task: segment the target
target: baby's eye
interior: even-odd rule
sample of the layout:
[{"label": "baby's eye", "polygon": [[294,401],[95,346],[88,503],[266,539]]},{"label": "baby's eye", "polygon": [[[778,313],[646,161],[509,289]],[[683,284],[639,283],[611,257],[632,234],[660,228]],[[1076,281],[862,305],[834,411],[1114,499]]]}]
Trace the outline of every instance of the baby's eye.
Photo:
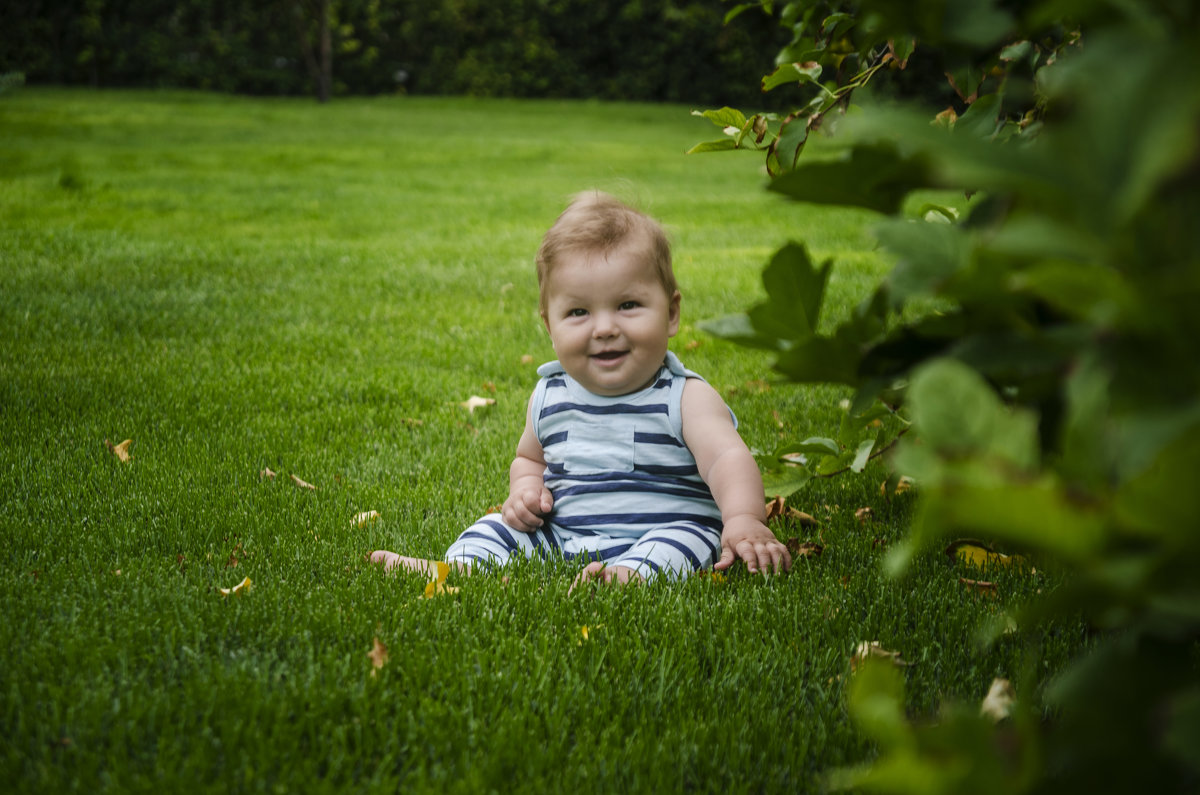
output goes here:
[{"label": "baby's eye", "polygon": [[567,317],[583,317],[588,314],[586,309],[580,308],[576,308],[570,309],[567,313]]},{"label": "baby's eye", "polygon": [[623,302],[619,306],[619,310],[631,310],[637,308],[640,304],[636,301],[631,300]]}]

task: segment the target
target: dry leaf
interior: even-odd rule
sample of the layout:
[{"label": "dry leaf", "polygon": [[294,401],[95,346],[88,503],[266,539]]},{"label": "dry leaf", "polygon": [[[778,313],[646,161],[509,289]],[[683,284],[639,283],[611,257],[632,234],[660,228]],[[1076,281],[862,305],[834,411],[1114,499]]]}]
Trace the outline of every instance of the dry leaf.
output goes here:
[{"label": "dry leaf", "polygon": [[245,577],[240,583],[230,588],[219,588],[218,591],[224,596],[228,596],[232,595],[239,596],[245,591],[249,590],[252,584],[250,577]]},{"label": "dry leaf", "polygon": [[264,467],[259,474],[260,480],[266,479],[270,479],[272,480],[276,477],[277,473],[273,471],[268,467]]},{"label": "dry leaf", "polygon": [[953,542],[945,548],[945,552],[952,562],[959,561],[976,568],[985,569],[990,567],[1018,565],[1024,566],[1028,561],[1020,555],[1009,555],[997,552],[992,549],[984,542],[972,539],[961,539]]},{"label": "dry leaf", "polygon": [[317,491],[317,487],[303,480],[294,474],[293,473],[290,477],[293,484],[300,488]]},{"label": "dry leaf", "polygon": [[813,542],[802,542],[797,538],[793,537],[788,539],[784,544],[794,559],[806,557],[819,557],[823,552],[824,546]]},{"label": "dry leaf", "polygon": [[119,460],[123,462],[127,462],[131,460],[132,456],[130,452],[132,441],[131,439],[127,439],[120,443],[115,445],[106,438],[105,444],[109,451]]},{"label": "dry leaf", "polygon": [[520,357],[520,363],[523,365],[528,365],[534,363],[534,356],[527,354]]},{"label": "dry leaf", "polygon": [[873,519],[874,515],[873,508],[866,506],[855,510],[855,519],[861,524]]},{"label": "dry leaf", "polygon": [[802,525],[811,526],[818,524],[817,520],[809,514],[786,505],[785,497],[777,496],[765,505],[767,521],[780,517],[793,520]]},{"label": "dry leaf", "polygon": [[702,579],[708,578],[713,584],[722,584],[726,582],[726,578],[723,572],[712,570],[700,570],[696,575]]},{"label": "dry leaf", "polygon": [[361,528],[372,522],[376,521],[380,518],[380,514],[374,510],[362,512],[355,515],[352,520],[351,526]]},{"label": "dry leaf", "polygon": [[1015,691],[1010,681],[1002,678],[995,678],[991,684],[987,695],[981,704],[980,715],[992,718],[996,722],[1000,722],[1011,714],[1015,701]]},{"label": "dry leaf", "polygon": [[994,582],[969,579],[960,577],[958,581],[971,589],[979,593],[992,597],[996,597],[998,590],[997,586]]},{"label": "dry leaf", "polygon": [[379,641],[378,637],[374,637],[372,649],[366,654],[371,660],[372,666],[371,675],[375,676],[378,670],[382,668],[386,663],[388,659],[388,647]]},{"label": "dry leaf", "polygon": [[472,396],[467,399],[459,404],[473,414],[475,409],[487,407],[494,405],[497,400],[490,398],[486,398],[478,396]]},{"label": "dry leaf", "polygon": [[702,345],[702,341],[697,340],[690,341],[684,346],[686,350],[691,351],[698,349]]},{"label": "dry leaf", "polygon": [[900,659],[900,652],[891,651],[883,648],[878,641],[864,642],[858,643],[850,663],[852,673],[868,658],[876,658],[888,660],[898,667],[912,665]]}]

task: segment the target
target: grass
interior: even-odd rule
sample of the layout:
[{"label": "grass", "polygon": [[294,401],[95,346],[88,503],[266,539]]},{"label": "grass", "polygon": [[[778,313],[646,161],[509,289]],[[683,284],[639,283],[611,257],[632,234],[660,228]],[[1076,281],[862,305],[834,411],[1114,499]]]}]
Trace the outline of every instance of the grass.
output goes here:
[{"label": "grass", "polygon": [[[767,357],[703,335],[699,320],[744,309],[761,297],[760,271],[774,248],[791,238],[836,261],[824,323],[844,315],[888,267],[872,250],[866,214],[790,205],[762,191],[758,158],[681,155],[712,129],[679,106],[390,98],[314,103],[181,93],[100,93],[28,89],[0,99],[0,561],[0,786],[15,791],[820,791],[823,770],[869,758],[873,749],[846,718],[843,695],[851,649],[864,639],[904,653],[912,714],[929,716],[943,699],[979,700],[994,675],[1020,680],[1028,646],[1010,636],[983,650],[974,641],[978,627],[1048,581],[1044,576],[995,571],[996,600],[968,591],[939,553],[922,556],[904,581],[883,577],[880,560],[911,519],[912,496],[881,498],[882,469],[813,483],[794,502],[822,520],[817,530],[778,526],[779,535],[820,538],[826,553],[777,578],[731,577],[565,596],[571,573],[555,566],[517,565],[507,585],[492,574],[457,580],[459,594],[424,601],[419,579],[385,576],[363,559],[375,547],[437,558],[460,530],[504,497],[508,465],[536,364],[553,357],[537,316],[532,251],[571,193],[594,186],[624,195],[663,220],[673,237],[685,319],[674,349],[726,395],[752,448],[833,430],[840,390],[773,383]],[[1055,668],[1079,645],[1078,626],[1044,632],[1038,664]],[[118,463],[103,442],[133,438],[133,461]],[[494,408],[469,414],[457,404],[474,393],[496,398]],[[390,652],[377,673],[367,655],[376,637]],[[237,598],[219,594],[248,575],[254,586]],[[383,518],[361,529],[349,519],[370,509]],[[872,524],[854,520],[860,506],[874,508]],[[291,473],[318,487],[294,488]]]}]

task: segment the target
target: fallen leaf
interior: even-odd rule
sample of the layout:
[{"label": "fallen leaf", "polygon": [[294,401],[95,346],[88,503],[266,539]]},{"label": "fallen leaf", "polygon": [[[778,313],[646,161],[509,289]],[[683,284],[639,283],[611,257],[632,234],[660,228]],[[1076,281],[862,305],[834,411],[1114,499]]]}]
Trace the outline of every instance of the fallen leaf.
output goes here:
[{"label": "fallen leaf", "polygon": [[793,559],[808,557],[819,557],[823,552],[823,545],[812,542],[801,542],[798,538],[792,537],[784,543]]},{"label": "fallen leaf", "polygon": [[802,525],[811,526],[818,524],[817,520],[812,515],[794,508],[787,506],[785,498],[781,496],[777,496],[766,504],[767,521],[776,518],[792,519]]},{"label": "fallen leaf", "polygon": [[132,439],[127,439],[120,443],[115,445],[106,438],[105,444],[109,451],[119,460],[126,463],[132,459],[132,455],[130,451]]},{"label": "fallen leaf", "polygon": [[294,474],[293,473],[290,477],[293,484],[300,488],[317,491],[317,487],[303,480]]},{"label": "fallen leaf", "polygon": [[895,494],[899,495],[908,491],[912,488],[914,482],[912,478],[908,476],[902,476],[899,481],[895,489]]},{"label": "fallen leaf", "polygon": [[960,539],[949,544],[945,549],[945,554],[953,561],[960,561],[975,568],[984,569],[1000,566],[1008,567],[1014,564],[1024,565],[1028,562],[1024,557],[1017,555],[1009,555],[994,551],[986,543],[973,539]]},{"label": "fallen leaf", "polygon": [[482,408],[491,406],[495,404],[497,400],[490,398],[486,398],[478,396],[472,396],[459,404],[473,414],[477,408]]},{"label": "fallen leaf", "polygon": [[995,678],[992,683],[987,694],[980,707],[980,715],[992,718],[994,722],[999,722],[1010,716],[1016,699],[1014,688],[1009,680],[1001,678]]},{"label": "fallen leaf", "polygon": [[696,575],[702,579],[708,578],[713,584],[722,584],[726,582],[726,578],[723,572],[708,570],[701,570]]},{"label": "fallen leaf", "polygon": [[367,654],[371,661],[372,665],[371,675],[375,676],[378,670],[382,668],[386,663],[388,659],[388,647],[379,641],[378,637],[374,637],[372,648]]},{"label": "fallen leaf", "polygon": [[703,343],[699,340],[693,340],[688,342],[685,346],[685,350],[692,351],[698,349]]},{"label": "fallen leaf", "polygon": [[374,510],[364,512],[360,512],[354,516],[351,523],[352,527],[362,528],[368,524],[379,520],[380,514]]},{"label": "fallen leaf", "polygon": [[231,595],[240,596],[244,591],[248,591],[252,585],[251,579],[247,576],[238,584],[230,588],[219,588],[218,590],[223,596],[227,596]]},{"label": "fallen leaf", "polygon": [[482,389],[491,393],[495,393],[497,390],[496,386],[494,382],[489,381],[482,384]]},{"label": "fallen leaf", "polygon": [[273,480],[277,475],[277,473],[273,471],[268,467],[264,467],[259,474],[260,480],[269,479]]},{"label": "fallen leaf", "polygon": [[590,628],[587,624],[580,627],[581,639],[576,641],[576,645],[580,646],[585,642],[590,641],[591,635],[594,631],[603,627],[603,624],[598,624]]},{"label": "fallen leaf", "polygon": [[855,510],[855,519],[861,524],[871,520],[874,518],[874,513],[872,507],[866,506]]},{"label": "fallen leaf", "polygon": [[444,582],[448,575],[449,571],[449,565],[441,561],[431,561],[436,566],[436,572],[433,579],[427,584],[424,591],[423,598],[429,599],[439,595],[447,595],[457,593],[460,588],[445,585]]},{"label": "fallen leaf", "polygon": [[520,357],[520,363],[523,365],[528,365],[534,363],[534,356],[527,354]]},{"label": "fallen leaf", "polygon": [[909,666],[913,664],[900,659],[902,653],[884,649],[878,641],[864,642],[858,644],[852,657],[850,663],[852,674],[866,659],[875,658],[888,660],[898,667]]},{"label": "fallen leaf", "polygon": [[971,589],[979,593],[996,598],[998,590],[997,586],[994,582],[969,579],[960,577],[959,582]]}]

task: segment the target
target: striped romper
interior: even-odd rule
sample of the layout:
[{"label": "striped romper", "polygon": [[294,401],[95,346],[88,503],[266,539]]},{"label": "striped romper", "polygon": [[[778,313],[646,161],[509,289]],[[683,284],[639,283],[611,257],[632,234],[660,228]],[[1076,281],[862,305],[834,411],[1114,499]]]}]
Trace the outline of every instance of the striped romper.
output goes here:
[{"label": "striped romper", "polygon": [[542,366],[530,408],[535,430],[546,459],[545,482],[555,501],[546,523],[534,533],[524,533],[507,526],[499,513],[489,514],[463,532],[447,551],[446,561],[503,565],[515,554],[525,557],[559,555],[569,560],[597,560],[634,569],[647,581],[659,575],[680,578],[711,565],[719,555],[722,524],[719,511],[682,437],[681,398],[686,378],[699,378],[669,352],[653,384],[640,392],[614,397],[594,395],[565,373],[557,361]]}]

